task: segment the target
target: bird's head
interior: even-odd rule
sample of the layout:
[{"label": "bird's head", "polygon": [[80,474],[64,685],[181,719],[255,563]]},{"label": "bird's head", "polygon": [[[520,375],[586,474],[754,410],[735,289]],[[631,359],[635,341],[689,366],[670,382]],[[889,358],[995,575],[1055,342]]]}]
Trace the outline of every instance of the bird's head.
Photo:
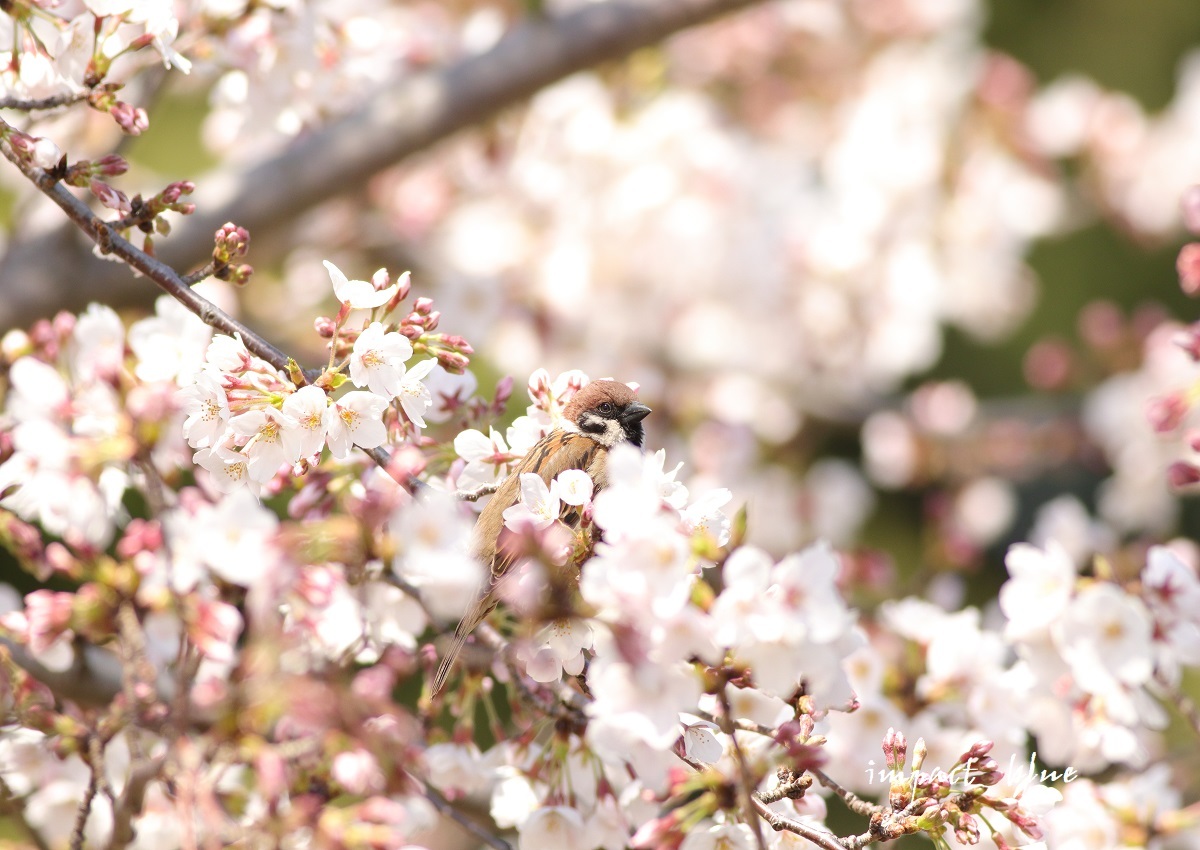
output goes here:
[{"label": "bird's head", "polygon": [[599,380],[587,384],[578,391],[564,409],[563,414],[568,427],[587,435],[606,446],[610,447],[625,440],[640,447],[644,436],[642,421],[652,410],[637,400],[635,391],[624,384],[615,381]]}]

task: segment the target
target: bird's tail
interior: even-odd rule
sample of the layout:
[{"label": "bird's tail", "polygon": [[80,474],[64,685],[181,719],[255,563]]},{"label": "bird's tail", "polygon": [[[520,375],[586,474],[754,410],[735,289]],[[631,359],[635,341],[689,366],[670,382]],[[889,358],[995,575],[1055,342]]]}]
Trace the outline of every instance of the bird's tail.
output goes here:
[{"label": "bird's tail", "polygon": [[474,630],[487,616],[495,606],[495,600],[489,594],[475,602],[460,621],[453,637],[435,673],[432,686],[432,695],[435,696],[442,690],[449,675],[452,671],[467,639]]}]

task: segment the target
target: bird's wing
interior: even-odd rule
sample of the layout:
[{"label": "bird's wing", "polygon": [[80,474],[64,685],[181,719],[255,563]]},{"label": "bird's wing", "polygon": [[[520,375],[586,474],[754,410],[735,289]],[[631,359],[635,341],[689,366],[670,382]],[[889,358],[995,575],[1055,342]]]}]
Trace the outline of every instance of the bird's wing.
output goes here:
[{"label": "bird's wing", "polygon": [[485,506],[475,527],[474,551],[482,562],[491,566],[491,573],[476,598],[459,623],[434,677],[432,691],[435,695],[441,690],[468,637],[496,606],[495,587],[512,566],[512,559],[496,552],[496,543],[504,527],[503,514],[519,498],[521,473],[537,472],[548,485],[559,473],[568,469],[581,469],[591,472],[599,461],[601,470],[605,448],[585,435],[567,431],[556,430],[545,436],[530,449]]}]

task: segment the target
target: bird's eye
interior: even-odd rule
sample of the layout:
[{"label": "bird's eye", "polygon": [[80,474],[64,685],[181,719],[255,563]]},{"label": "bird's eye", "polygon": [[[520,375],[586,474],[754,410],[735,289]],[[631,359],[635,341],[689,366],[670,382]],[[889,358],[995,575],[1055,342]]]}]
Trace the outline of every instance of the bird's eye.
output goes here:
[{"label": "bird's eye", "polygon": [[612,414],[614,410],[614,407],[612,403],[606,401],[600,404],[597,409],[601,414],[608,415]]}]

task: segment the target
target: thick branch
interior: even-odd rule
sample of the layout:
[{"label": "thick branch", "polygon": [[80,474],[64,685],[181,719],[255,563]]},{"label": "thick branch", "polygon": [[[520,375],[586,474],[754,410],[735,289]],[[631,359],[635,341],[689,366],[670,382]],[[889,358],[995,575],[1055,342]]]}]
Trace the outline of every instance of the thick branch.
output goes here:
[{"label": "thick branch", "polygon": [[[73,665],[65,670],[57,671],[44,667],[24,646],[0,637],[0,644],[7,648],[15,663],[51,689],[57,697],[89,706],[101,706],[107,704],[121,692],[123,673],[120,660],[113,654],[101,648],[84,644],[77,644]],[[169,680],[159,676],[156,686],[160,699],[168,699],[173,689]]]},{"label": "thick branch", "polygon": [[[379,90],[361,109],[302,139],[274,157],[208,178],[192,197],[198,209],[157,246],[164,264],[185,269],[202,264],[211,250],[213,232],[228,220],[248,228],[259,245],[272,229],[281,228],[320,202],[363,186],[372,175],[465,128],[481,123],[544,87],[571,74],[603,62],[623,57],[679,31],[761,0],[607,0],[552,19],[530,17],[513,27],[492,49],[439,70],[413,76]],[[58,309],[78,310],[97,298],[113,305],[146,301],[145,287],[117,265],[96,262],[68,231],[61,229],[16,245],[0,266],[0,280],[5,290],[0,301],[0,329],[27,324]]]}]

